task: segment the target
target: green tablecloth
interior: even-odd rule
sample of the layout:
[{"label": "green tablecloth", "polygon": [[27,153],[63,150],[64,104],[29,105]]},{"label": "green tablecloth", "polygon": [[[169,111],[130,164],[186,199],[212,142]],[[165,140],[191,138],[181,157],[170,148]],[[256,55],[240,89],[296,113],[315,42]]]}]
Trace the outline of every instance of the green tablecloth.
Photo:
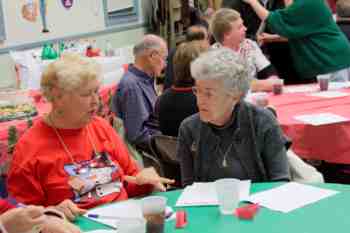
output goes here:
[{"label": "green tablecloth", "polygon": [[[341,191],[340,193],[307,206],[293,211],[287,214],[270,210],[266,208],[261,208],[259,212],[253,220],[240,220],[233,216],[221,216],[217,207],[188,207],[179,209],[185,209],[187,213],[188,223],[187,227],[183,229],[174,229],[175,221],[166,222],[165,233],[177,232],[175,233],[217,233],[230,232],[253,233],[259,232],[268,233],[325,233],[343,231],[347,232],[350,228],[350,221],[348,218],[350,202],[350,185],[330,184],[321,184],[315,186]],[[99,229],[109,229],[107,227],[83,217],[80,217],[76,223],[84,232]],[[251,193],[276,187],[282,183],[260,183],[258,184],[252,184]],[[173,207],[178,197],[181,193],[181,190],[159,194],[168,197],[168,205]],[[180,208],[174,208],[175,210]]]}]

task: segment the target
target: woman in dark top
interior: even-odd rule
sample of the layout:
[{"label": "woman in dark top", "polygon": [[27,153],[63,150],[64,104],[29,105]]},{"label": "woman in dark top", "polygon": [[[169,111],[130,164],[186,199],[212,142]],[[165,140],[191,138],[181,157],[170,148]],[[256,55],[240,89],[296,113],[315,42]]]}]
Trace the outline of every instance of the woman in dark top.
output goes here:
[{"label": "woman in dark top", "polygon": [[179,125],[181,124],[182,120],[191,115],[198,112],[196,102],[196,98],[192,92],[192,86],[195,84],[190,72],[190,64],[194,59],[198,57],[200,53],[207,51],[208,47],[208,44],[200,41],[192,41],[180,45],[177,50],[174,59],[174,83],[172,87],[164,92],[158,99],[156,106],[156,111],[159,115],[159,124],[162,134],[177,137]]}]

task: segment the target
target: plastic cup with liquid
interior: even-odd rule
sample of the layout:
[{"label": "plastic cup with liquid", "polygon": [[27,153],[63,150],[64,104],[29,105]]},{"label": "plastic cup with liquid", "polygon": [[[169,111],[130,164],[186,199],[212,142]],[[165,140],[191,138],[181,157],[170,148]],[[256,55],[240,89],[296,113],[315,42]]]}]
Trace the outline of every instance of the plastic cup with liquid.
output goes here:
[{"label": "plastic cup with liquid", "polygon": [[238,206],[240,200],[239,197],[239,186],[240,180],[232,178],[227,178],[223,179],[220,179],[215,181],[215,186],[219,205],[220,213],[224,215],[228,215],[233,214],[234,211]]},{"label": "plastic cup with liquid", "polygon": [[165,210],[166,208],[167,198],[160,196],[152,196],[144,198],[141,201],[142,212],[144,217],[146,221],[146,233],[164,233]]},{"label": "plastic cup with liquid", "polygon": [[317,78],[320,90],[321,91],[327,91],[329,86],[329,77],[327,76],[318,76]]}]

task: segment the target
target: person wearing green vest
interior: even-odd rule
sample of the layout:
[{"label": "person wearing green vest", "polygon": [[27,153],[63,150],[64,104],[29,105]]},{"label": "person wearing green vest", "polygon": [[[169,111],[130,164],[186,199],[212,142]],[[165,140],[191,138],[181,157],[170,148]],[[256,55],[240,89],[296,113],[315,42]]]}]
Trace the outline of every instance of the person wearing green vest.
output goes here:
[{"label": "person wearing green vest", "polygon": [[345,36],[340,30],[333,19],[332,14],[329,8],[326,4],[324,0],[285,0],[286,8],[273,11],[269,11],[260,4],[258,0],[241,0],[250,4],[261,20],[265,20],[267,24],[273,31],[281,36],[288,38],[294,65],[300,77],[305,79],[319,75],[330,75],[331,80],[338,81],[348,81],[348,67],[350,67],[350,45]]}]

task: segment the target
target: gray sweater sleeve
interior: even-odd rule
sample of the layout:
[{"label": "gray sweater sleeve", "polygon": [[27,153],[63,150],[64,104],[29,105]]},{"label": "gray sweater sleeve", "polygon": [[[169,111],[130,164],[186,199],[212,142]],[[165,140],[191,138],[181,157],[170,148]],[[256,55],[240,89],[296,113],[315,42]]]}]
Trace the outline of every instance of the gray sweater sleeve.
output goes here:
[{"label": "gray sweater sleeve", "polygon": [[179,131],[177,146],[177,159],[179,160],[180,164],[181,174],[181,178],[182,186],[184,187],[188,185],[191,185],[194,181],[194,164],[192,152],[191,148],[193,143],[193,138],[190,127],[186,124],[187,120],[184,120],[180,126]]}]

